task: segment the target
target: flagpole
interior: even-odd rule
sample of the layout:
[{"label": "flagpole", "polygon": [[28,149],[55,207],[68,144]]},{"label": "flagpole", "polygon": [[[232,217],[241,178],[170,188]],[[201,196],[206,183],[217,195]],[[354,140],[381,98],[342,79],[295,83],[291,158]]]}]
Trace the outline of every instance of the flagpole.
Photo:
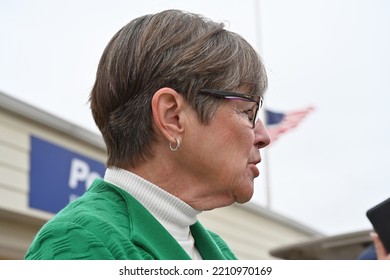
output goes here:
[{"label": "flagpole", "polygon": [[265,166],[264,170],[265,170],[264,175],[266,199],[266,209],[270,210],[271,208],[271,197],[270,178],[269,163],[268,152],[268,148],[266,148],[263,150],[264,158],[264,166]]},{"label": "flagpole", "polygon": [[[270,168],[269,157],[269,146],[268,146],[261,151],[262,155],[263,169],[263,176],[265,184],[264,189],[265,187],[266,204],[265,208],[269,210],[271,209],[271,190],[270,177],[270,173],[269,166]],[[267,121],[267,117],[265,113],[263,113],[264,117],[264,125],[266,126]]]},{"label": "flagpole", "polygon": [[[269,165],[268,152],[268,148],[266,148],[262,150],[263,156],[262,160],[264,164],[263,165],[263,170],[266,172],[263,172],[263,176],[265,184],[264,189],[265,187],[266,204],[265,208],[270,210],[271,206],[271,202],[270,179]],[[255,18],[255,29],[256,43],[259,53],[261,49],[262,50],[261,26],[260,5],[260,0],[253,0],[254,4]],[[264,123],[265,126],[267,122],[266,118],[266,115],[263,111]]]}]

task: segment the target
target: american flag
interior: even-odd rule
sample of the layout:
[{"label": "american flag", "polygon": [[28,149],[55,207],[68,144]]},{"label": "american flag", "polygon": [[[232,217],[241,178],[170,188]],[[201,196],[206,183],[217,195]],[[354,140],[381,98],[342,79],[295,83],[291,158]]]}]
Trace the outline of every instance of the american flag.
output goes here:
[{"label": "american flag", "polygon": [[284,112],[277,112],[270,110],[266,110],[266,122],[268,131],[271,139],[271,143],[277,140],[279,136],[294,128],[298,126],[308,114],[314,111],[314,108],[310,106],[303,109],[299,110]]}]

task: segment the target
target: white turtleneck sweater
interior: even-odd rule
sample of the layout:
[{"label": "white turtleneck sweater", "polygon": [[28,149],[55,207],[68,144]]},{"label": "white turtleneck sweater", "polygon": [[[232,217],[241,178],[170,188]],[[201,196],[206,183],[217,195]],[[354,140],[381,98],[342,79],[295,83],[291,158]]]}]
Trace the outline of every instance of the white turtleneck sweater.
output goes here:
[{"label": "white turtleneck sweater", "polygon": [[194,224],[197,220],[197,215],[201,212],[194,209],[183,201],[150,182],[142,178],[135,174],[123,169],[117,168],[108,168],[105,173],[104,180],[122,189],[127,192],[140,202],[161,224],[177,241],[192,259],[201,260],[202,258],[194,244],[194,240],[190,231],[190,225]]}]

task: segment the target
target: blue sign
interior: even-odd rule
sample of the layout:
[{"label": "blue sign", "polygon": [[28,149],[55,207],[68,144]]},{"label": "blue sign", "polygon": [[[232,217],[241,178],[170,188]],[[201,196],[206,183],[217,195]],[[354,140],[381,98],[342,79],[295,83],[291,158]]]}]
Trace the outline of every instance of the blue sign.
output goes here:
[{"label": "blue sign", "polygon": [[71,201],[82,195],[95,179],[103,176],[105,169],[105,164],[89,158],[80,154],[64,148],[60,146],[41,139],[31,135],[30,172],[30,184],[29,207],[47,211],[52,213],[56,213],[67,205]]}]

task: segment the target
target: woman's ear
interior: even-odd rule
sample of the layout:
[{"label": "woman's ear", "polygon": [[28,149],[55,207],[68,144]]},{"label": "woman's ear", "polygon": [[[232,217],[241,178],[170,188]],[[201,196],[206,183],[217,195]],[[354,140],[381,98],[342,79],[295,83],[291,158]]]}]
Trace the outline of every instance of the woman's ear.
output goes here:
[{"label": "woman's ear", "polygon": [[184,132],[183,119],[183,112],[185,105],[184,97],[171,88],[166,87],[162,88],[155,92],[151,102],[152,108],[153,119],[157,129],[162,133],[169,142],[175,142],[175,138],[181,138],[180,135]]}]

